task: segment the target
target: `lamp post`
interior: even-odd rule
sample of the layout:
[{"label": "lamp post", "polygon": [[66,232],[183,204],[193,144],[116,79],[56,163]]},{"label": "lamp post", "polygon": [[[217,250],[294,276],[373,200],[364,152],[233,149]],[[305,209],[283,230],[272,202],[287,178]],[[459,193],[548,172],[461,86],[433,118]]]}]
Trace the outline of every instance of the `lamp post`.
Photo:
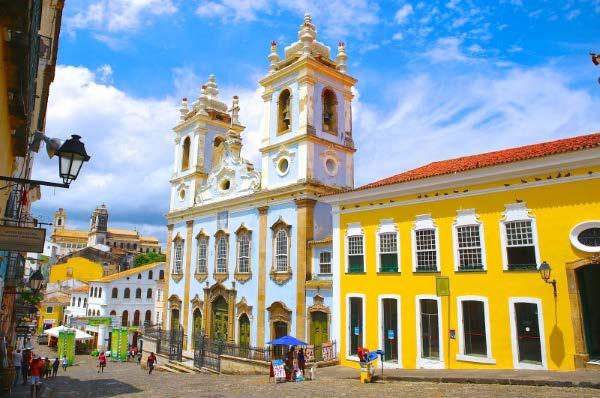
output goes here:
[{"label": "lamp post", "polygon": [[547,283],[552,284],[554,297],[557,297],[557,290],[556,285],[557,283],[555,279],[550,280],[551,272],[551,268],[549,264],[545,261],[539,266],[540,277],[545,281],[543,282]]},{"label": "lamp post", "polygon": [[30,276],[29,281],[29,286],[31,289],[34,295],[37,295],[41,289],[45,279],[39,268]]},{"label": "lamp post", "polygon": [[77,178],[83,164],[91,159],[87,154],[84,145],[80,140],[80,135],[73,135],[68,139],[54,152],[53,147],[57,146],[59,140],[55,139],[51,139],[47,140],[48,152],[50,158],[56,153],[59,158],[59,176],[63,179],[63,183],[58,183],[4,176],[0,176],[0,180],[24,184],[28,184],[48,186],[65,188],[69,188],[71,182]]}]

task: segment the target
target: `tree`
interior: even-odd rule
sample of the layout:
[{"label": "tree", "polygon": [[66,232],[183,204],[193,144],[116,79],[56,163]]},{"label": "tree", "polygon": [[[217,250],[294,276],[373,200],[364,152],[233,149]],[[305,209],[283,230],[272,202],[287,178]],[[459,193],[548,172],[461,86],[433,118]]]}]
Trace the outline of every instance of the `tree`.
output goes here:
[{"label": "tree", "polygon": [[134,261],[134,267],[138,267],[147,264],[149,264],[157,262],[164,262],[166,258],[165,254],[160,254],[152,252],[148,252],[150,253],[142,253],[135,256]]}]

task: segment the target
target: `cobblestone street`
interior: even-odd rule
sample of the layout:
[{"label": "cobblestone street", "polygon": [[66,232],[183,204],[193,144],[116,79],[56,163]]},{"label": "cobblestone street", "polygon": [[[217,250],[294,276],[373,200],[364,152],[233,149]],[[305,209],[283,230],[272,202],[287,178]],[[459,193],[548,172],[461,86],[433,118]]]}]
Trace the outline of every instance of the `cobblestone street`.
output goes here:
[{"label": "cobblestone street", "polygon": [[[43,395],[49,397],[137,397],[268,397],[272,396],[285,397],[423,397],[431,398],[444,397],[576,397],[580,398],[600,397],[600,389],[574,388],[467,384],[387,381],[364,385],[359,383],[357,370],[356,377],[352,378],[352,373],[343,371],[338,368],[319,369],[317,380],[298,383],[289,383],[275,384],[265,376],[241,376],[198,374],[176,374],[158,371],[150,376],[135,363],[109,363],[104,374],[98,374],[95,359],[88,356],[77,356],[77,365],[70,368],[65,372],[61,370],[57,379],[44,381],[47,387]],[[20,398],[29,396],[29,387],[18,385],[12,396]],[[36,352],[44,354],[45,349]]]}]

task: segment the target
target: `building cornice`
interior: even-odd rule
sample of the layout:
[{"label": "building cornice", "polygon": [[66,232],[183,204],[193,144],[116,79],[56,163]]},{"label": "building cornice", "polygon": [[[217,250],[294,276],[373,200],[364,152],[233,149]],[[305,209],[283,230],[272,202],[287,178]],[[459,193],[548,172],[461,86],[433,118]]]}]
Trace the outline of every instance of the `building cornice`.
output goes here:
[{"label": "building cornice", "polygon": [[[591,166],[596,166],[600,164],[600,148],[579,151],[534,159],[478,169],[393,184],[380,187],[353,190],[344,193],[322,196],[320,201],[334,205],[372,201],[452,188],[476,185],[518,178]],[[548,180],[537,182],[532,182],[526,185],[508,187],[514,189],[521,189],[534,186],[573,181],[578,178],[570,177],[564,180]],[[466,196],[477,194],[487,190],[471,191]],[[428,198],[432,200],[449,199],[449,196],[439,198]]]},{"label": "building cornice", "polygon": [[324,75],[329,76],[336,80],[341,81],[348,86],[352,86],[356,84],[357,80],[349,75],[342,73],[331,67],[324,65],[311,57],[303,57],[289,65],[265,77],[258,82],[263,86],[266,87],[271,85],[277,81],[291,74],[307,68],[317,70]]},{"label": "building cornice", "polygon": [[336,149],[340,150],[347,153],[355,153],[357,149],[342,145],[311,134],[302,134],[294,136],[289,139],[273,144],[262,147],[258,150],[262,153],[266,153],[278,149],[282,146],[287,146],[298,143],[308,141],[314,143],[321,144],[328,147],[332,146]]}]

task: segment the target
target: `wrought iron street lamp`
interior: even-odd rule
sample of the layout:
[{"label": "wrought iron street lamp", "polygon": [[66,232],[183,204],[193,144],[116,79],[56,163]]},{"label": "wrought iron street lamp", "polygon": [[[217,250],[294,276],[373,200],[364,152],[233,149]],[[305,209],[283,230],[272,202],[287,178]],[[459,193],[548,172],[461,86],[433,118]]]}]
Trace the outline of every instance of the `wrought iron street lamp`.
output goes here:
[{"label": "wrought iron street lamp", "polygon": [[65,188],[69,188],[71,182],[77,178],[83,164],[91,159],[87,154],[84,145],[80,140],[80,135],[73,135],[60,146],[61,141],[57,139],[49,139],[41,133],[37,132],[34,136],[34,140],[30,148],[35,152],[39,151],[39,146],[42,141],[46,143],[49,157],[51,158],[56,154],[59,158],[59,174],[64,183],[58,183],[27,179],[12,177],[0,176],[0,180],[24,184],[40,185]]},{"label": "wrought iron street lamp", "polygon": [[29,281],[29,286],[34,294],[35,296],[40,291],[45,280],[45,279],[39,268],[30,276]]},{"label": "wrought iron street lamp", "polygon": [[555,279],[550,280],[551,273],[551,269],[550,265],[546,262],[545,261],[539,266],[539,270],[541,278],[547,283],[552,284],[553,288],[554,297],[557,297],[557,290],[556,285],[557,283]]}]

